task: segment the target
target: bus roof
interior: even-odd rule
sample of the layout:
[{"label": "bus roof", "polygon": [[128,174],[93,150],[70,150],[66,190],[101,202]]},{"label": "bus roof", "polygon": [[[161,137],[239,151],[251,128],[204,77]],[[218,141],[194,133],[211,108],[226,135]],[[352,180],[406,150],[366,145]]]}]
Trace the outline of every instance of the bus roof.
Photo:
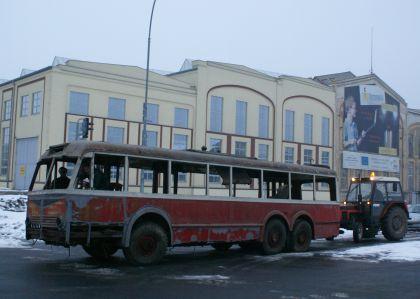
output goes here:
[{"label": "bus roof", "polygon": [[136,145],[104,143],[106,142],[86,141],[83,140],[52,146],[41,156],[41,160],[56,157],[80,157],[90,152],[101,153],[118,154],[134,156],[140,156],[150,158],[154,158],[186,161],[191,162],[217,164],[240,167],[261,168],[294,172],[300,172],[312,174],[335,175],[335,171],[328,168],[305,165],[290,164],[277,162],[273,162],[251,158],[247,158],[205,151],[189,150],[175,150],[153,147],[148,147]]}]

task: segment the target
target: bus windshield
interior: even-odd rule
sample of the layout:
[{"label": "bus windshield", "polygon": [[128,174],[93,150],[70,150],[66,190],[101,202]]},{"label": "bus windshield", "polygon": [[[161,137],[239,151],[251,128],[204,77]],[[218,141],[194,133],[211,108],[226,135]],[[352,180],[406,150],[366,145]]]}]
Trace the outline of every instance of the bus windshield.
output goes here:
[{"label": "bus windshield", "polygon": [[347,201],[354,202],[358,201],[358,197],[359,191],[363,200],[365,201],[369,199],[371,194],[372,184],[369,182],[360,182],[362,183],[356,182],[358,183],[352,183],[350,186],[347,198]]},{"label": "bus windshield", "polygon": [[39,162],[35,171],[30,189],[31,190],[62,189],[67,189],[69,186],[71,178],[73,174],[73,170],[75,165],[77,161],[77,158],[73,158],[61,157],[63,158],[46,159]]}]

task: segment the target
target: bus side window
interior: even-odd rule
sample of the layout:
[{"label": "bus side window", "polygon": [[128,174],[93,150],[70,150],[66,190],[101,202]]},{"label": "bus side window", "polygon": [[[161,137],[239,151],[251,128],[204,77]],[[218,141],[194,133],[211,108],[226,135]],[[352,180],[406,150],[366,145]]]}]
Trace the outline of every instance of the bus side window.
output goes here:
[{"label": "bus side window", "polygon": [[266,192],[266,197],[269,198],[285,199],[289,199],[289,173],[285,172],[264,171],[264,184]]},{"label": "bus side window", "polygon": [[194,195],[206,195],[206,187],[207,165],[205,164],[192,163],[180,162],[173,161],[171,164],[171,186],[173,194]]},{"label": "bus side window", "polygon": [[96,154],[94,158],[94,170],[93,189],[95,190],[124,191],[125,173],[124,169],[125,163],[125,156],[116,156],[110,155]]},{"label": "bus side window", "polygon": [[233,183],[232,189],[233,187],[233,197],[244,197],[259,198],[260,196],[259,187],[259,183],[261,175],[261,170],[238,168],[233,167],[232,171]]},{"label": "bus side window", "polygon": [[291,176],[291,198],[293,199],[302,200],[313,200],[313,192],[314,188],[313,183],[313,175],[301,174],[296,173],[292,173]]},{"label": "bus side window", "polygon": [[229,185],[230,169],[228,166],[210,165],[209,168],[209,185],[208,187],[210,196],[220,196],[229,197]]},{"label": "bus side window", "polygon": [[168,165],[168,161],[162,160],[148,159],[136,157],[129,157],[128,160],[129,167],[128,176],[128,190],[131,192],[141,192],[149,194],[154,193],[168,193],[168,183],[167,179]]},{"label": "bus side window", "polygon": [[316,179],[316,188],[315,199],[321,201],[335,201],[336,199],[335,179],[330,177],[328,177],[316,176],[315,181]]}]

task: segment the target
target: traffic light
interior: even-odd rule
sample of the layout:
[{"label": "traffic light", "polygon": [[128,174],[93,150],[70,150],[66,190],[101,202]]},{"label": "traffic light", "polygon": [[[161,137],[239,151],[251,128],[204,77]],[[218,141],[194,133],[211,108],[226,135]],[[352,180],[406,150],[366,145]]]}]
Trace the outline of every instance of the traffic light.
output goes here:
[{"label": "traffic light", "polygon": [[93,123],[90,123],[89,118],[83,118],[81,125],[81,135],[82,139],[87,139],[90,130],[93,130]]}]

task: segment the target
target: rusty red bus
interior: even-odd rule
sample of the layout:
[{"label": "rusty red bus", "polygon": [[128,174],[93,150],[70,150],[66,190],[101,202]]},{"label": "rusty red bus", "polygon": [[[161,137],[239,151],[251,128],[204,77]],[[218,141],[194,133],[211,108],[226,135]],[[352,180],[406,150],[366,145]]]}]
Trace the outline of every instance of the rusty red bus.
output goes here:
[{"label": "rusty red bus", "polygon": [[227,250],[235,243],[242,247],[257,246],[266,254],[276,254],[286,250],[305,251],[309,248],[311,240],[317,238],[333,238],[339,234],[340,214],[337,196],[335,172],[327,168],[279,163],[202,151],[153,148],[134,145],[119,145],[100,142],[78,141],[50,147],[40,158],[30,186],[26,224],[26,239],[41,239],[48,244],[67,246],[82,245],[86,252],[95,258],[108,258],[121,248],[130,263],[140,265],[155,263],[162,259],[168,247],[209,244],[217,250]]}]

